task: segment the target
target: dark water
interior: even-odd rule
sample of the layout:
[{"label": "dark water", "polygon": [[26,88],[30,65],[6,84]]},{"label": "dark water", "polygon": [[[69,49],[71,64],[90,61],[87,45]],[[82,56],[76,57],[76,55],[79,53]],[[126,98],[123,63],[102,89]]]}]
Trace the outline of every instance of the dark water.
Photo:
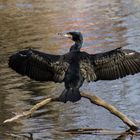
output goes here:
[{"label": "dark water", "polygon": [[[7,61],[9,56],[16,51],[26,48],[34,48],[46,52],[56,54],[63,54],[67,52],[72,42],[68,40],[60,38],[57,34],[59,32],[64,32],[76,30],[82,32],[84,37],[84,46],[89,53],[95,53],[109,50],[120,47],[130,48],[140,52],[140,1],[138,0],[90,0],[47,0],[43,1],[35,0],[0,0],[0,122],[15,115],[15,113],[24,111],[47,96],[58,96],[63,88],[62,84],[46,83],[40,83],[21,76],[8,68]],[[20,120],[15,123],[12,123],[0,128],[0,139],[11,140],[9,139],[24,140],[28,139],[39,140],[50,139],[57,140],[61,139],[74,140],[102,140],[111,140],[117,136],[75,135],[73,135],[62,133],[60,130],[78,128],[109,128],[109,129],[125,131],[127,127],[124,123],[107,111],[99,107],[91,105],[89,101],[83,99],[75,104],[69,103],[65,104],[59,103],[51,103],[34,114],[33,118]],[[89,84],[85,83],[81,90],[93,92],[116,107],[134,121],[140,121],[140,74],[136,74],[136,75],[113,81],[101,81]],[[139,140],[140,136],[133,139]]]}]

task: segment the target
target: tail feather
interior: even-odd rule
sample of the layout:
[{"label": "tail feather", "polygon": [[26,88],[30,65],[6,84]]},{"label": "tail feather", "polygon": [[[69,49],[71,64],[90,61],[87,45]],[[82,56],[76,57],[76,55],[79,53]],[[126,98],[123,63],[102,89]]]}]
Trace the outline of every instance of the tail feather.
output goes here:
[{"label": "tail feather", "polygon": [[75,102],[81,99],[81,97],[79,89],[75,88],[73,89],[65,89],[59,97],[59,101],[61,101],[65,103],[68,101]]}]

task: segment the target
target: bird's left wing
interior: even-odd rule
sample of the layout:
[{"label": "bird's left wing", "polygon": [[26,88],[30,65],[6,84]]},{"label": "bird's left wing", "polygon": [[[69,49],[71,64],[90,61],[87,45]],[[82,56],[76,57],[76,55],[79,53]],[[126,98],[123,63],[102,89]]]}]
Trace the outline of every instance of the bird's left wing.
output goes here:
[{"label": "bird's left wing", "polygon": [[10,67],[18,73],[22,75],[25,75],[31,78],[32,79],[39,81],[47,81],[62,82],[64,78],[65,73],[69,65],[69,63],[65,61],[65,55],[56,55],[48,54],[34,50],[30,49],[26,50],[25,50],[17,52],[17,53],[10,56],[9,61],[9,67]]}]

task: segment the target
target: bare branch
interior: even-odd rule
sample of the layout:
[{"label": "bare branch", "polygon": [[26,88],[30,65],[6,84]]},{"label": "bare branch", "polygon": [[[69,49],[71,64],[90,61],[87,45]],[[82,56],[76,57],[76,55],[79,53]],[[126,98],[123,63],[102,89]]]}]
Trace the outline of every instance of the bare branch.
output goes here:
[{"label": "bare branch", "polygon": [[102,106],[103,107],[119,118],[127,125],[131,128],[129,129],[136,131],[134,130],[138,130],[138,126],[133,122],[129,119],[128,119],[126,115],[125,115],[119,111],[113,106],[106,102],[100,98],[94,95],[92,95],[81,92],[81,96],[90,100],[90,102],[99,106]]},{"label": "bare branch", "polygon": [[10,122],[12,122],[24,117],[28,117],[32,115],[35,111],[41,107],[42,107],[52,101],[52,98],[48,98],[40,102],[35,105],[28,111],[26,111],[21,114],[19,114],[11,118],[4,121],[3,124]]},{"label": "bare branch", "polygon": [[[126,117],[128,116],[126,116],[115,108],[115,107],[109,104],[100,98],[94,95],[92,95],[85,93],[81,92],[81,96],[90,100],[90,102],[99,106],[102,106],[103,107],[119,118],[127,125],[129,126],[131,130],[135,131],[138,130],[138,126],[133,122]],[[40,102],[35,105],[28,111],[26,111],[21,114],[19,114],[11,118],[4,121],[3,124],[10,122],[12,122],[24,117],[29,117],[38,109],[53,101],[55,101],[59,102],[59,98],[48,98]]]}]

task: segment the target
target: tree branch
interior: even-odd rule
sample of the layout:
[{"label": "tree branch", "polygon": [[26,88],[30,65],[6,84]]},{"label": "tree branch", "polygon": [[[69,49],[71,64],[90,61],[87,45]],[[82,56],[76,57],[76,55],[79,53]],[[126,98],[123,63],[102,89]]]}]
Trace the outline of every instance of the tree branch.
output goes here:
[{"label": "tree branch", "polygon": [[[102,106],[103,107],[119,118],[127,125],[129,126],[131,130],[135,131],[138,130],[138,126],[133,122],[126,117],[128,116],[126,116],[115,108],[115,107],[109,104],[100,98],[94,95],[86,94],[88,93],[81,92],[81,96],[90,100],[90,102],[99,106]],[[24,117],[29,117],[38,109],[53,101],[55,101],[59,102],[59,98],[48,98],[40,102],[35,105],[28,111],[26,111],[21,114],[19,114],[11,118],[4,121],[3,124],[12,122]]]},{"label": "tree branch", "polygon": [[24,111],[24,112],[13,117],[4,121],[3,124],[10,122],[12,122],[24,117],[29,117],[37,110],[47,104],[52,101],[52,98],[48,98],[40,102],[33,106],[30,110],[26,111]]},{"label": "tree branch", "polygon": [[90,100],[90,102],[99,106],[102,106],[103,107],[119,118],[127,125],[131,128],[129,129],[136,131],[134,130],[138,130],[138,126],[133,122],[129,119],[128,119],[126,115],[125,115],[121,112],[119,111],[113,106],[106,102],[100,98],[94,95],[92,95],[81,92],[81,96]]}]

